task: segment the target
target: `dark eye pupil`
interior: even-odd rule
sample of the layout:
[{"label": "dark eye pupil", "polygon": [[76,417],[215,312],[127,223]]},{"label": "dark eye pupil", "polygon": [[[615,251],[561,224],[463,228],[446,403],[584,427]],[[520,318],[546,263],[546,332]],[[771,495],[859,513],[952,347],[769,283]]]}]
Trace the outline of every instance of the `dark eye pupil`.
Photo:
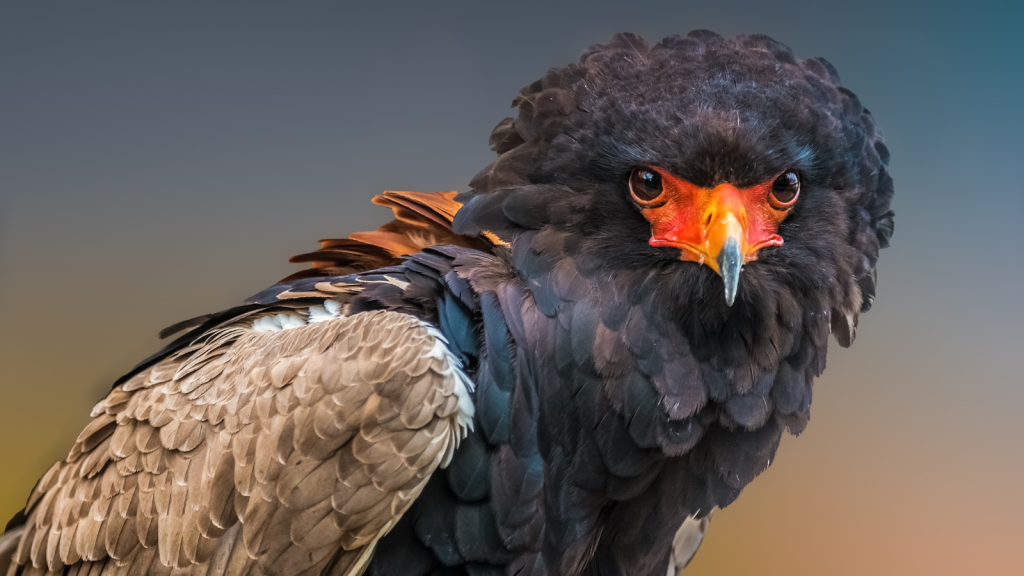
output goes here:
[{"label": "dark eye pupil", "polygon": [[772,194],[778,202],[785,204],[793,201],[796,197],[800,189],[800,181],[799,176],[794,172],[790,171],[782,174],[774,181],[772,188]]},{"label": "dark eye pupil", "polygon": [[662,192],[662,183],[660,174],[651,170],[645,169],[635,169],[631,175],[630,180],[630,190],[632,194],[638,201],[645,202],[649,202],[658,198]]}]

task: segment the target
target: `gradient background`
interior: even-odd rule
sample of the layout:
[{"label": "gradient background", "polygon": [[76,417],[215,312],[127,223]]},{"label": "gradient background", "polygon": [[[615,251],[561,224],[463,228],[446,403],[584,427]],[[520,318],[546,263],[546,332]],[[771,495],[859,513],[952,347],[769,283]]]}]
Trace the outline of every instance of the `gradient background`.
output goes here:
[{"label": "gradient background", "polygon": [[879,266],[879,296],[850,351],[833,344],[827,372],[817,383],[812,422],[801,439],[785,438],[774,465],[711,525],[709,537],[688,574],[891,575],[1024,574],[1024,377],[1024,259],[1021,255],[1024,59],[1022,3],[846,2],[620,2],[567,3],[516,1],[491,5],[406,2],[354,9],[335,3],[105,3],[4,2],[0,7],[0,438],[0,516],[13,514],[49,463],[63,456],[112,380],[157,348],[156,330],[188,316],[229,307],[297,268],[286,257],[315,247],[315,241],[377,226],[389,215],[368,202],[381,189],[460,190],[492,157],[485,142],[520,87],[621,30],[654,39],[703,27],[728,35],[763,32],[791,45],[799,57],[826,56],[871,110],[887,135],[896,187],[896,233]]}]

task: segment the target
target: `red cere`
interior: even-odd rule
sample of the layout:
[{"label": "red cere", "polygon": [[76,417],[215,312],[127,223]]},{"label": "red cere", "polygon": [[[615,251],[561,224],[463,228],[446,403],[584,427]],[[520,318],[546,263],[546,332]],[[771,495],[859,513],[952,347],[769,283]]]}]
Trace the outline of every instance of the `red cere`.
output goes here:
[{"label": "red cere", "polygon": [[713,188],[702,188],[670,174],[661,168],[651,167],[662,179],[663,193],[648,203],[634,197],[651,226],[652,234],[650,245],[657,247],[673,247],[682,250],[681,258],[706,264],[718,271],[716,259],[723,245],[731,238],[739,243],[745,262],[756,260],[758,250],[764,247],[783,245],[783,238],[776,233],[779,223],[787,217],[791,203],[784,208],[776,208],[769,202],[773,184],[777,176],[757,185],[740,189],[726,182]]}]

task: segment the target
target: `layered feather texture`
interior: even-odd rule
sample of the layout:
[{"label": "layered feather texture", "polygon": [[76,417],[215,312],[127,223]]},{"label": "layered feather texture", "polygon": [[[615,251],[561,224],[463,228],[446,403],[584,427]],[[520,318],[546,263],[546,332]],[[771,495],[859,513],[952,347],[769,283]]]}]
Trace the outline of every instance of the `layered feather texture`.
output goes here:
[{"label": "layered feather texture", "polygon": [[26,507],[27,521],[11,574],[360,574],[378,539],[398,521],[436,469],[447,464],[471,422],[470,384],[439,333],[411,316],[381,311],[345,317],[333,302],[334,315],[323,306],[319,317],[302,308],[259,313],[219,327],[120,385],[93,410],[94,421],[84,430],[65,461],[57,464],[41,479]]}]

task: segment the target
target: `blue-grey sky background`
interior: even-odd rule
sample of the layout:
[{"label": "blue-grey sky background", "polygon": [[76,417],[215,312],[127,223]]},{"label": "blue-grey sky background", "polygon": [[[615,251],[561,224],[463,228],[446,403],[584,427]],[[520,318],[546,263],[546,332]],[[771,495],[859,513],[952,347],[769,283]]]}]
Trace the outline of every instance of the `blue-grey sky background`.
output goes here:
[{"label": "blue-grey sky background", "polygon": [[766,1],[666,2],[342,2],[6,2],[0,5],[0,435],[0,516],[15,512],[45,467],[65,453],[112,380],[158,346],[156,330],[177,320],[232,305],[297,268],[286,257],[314,248],[316,240],[374,227],[388,216],[368,200],[382,189],[459,190],[493,157],[486,140],[520,88],[623,30],[654,40],[702,27],[727,35],[763,32],[791,46],[799,57],[825,56],[875,116],[887,137],[896,187],[894,246],[881,255],[879,296],[849,351],[833,345],[826,374],[817,383],[811,425],[801,438],[787,438],[772,468],[716,519],[693,568],[694,574],[1018,574],[1023,564],[1024,407],[1024,183],[1024,3]]}]

